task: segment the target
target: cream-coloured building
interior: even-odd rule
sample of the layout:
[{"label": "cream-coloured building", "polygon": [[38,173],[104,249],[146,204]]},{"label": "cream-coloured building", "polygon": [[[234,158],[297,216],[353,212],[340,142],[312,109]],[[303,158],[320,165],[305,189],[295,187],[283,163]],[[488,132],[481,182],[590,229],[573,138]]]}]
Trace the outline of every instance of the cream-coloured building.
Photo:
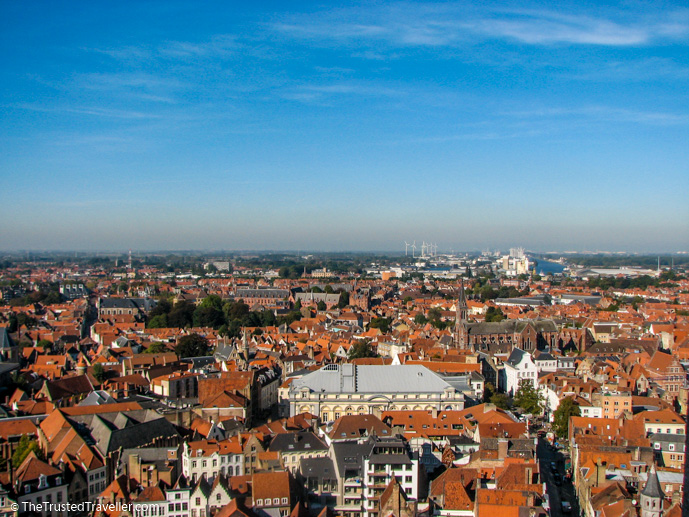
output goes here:
[{"label": "cream-coloured building", "polygon": [[292,416],[306,412],[319,416],[323,422],[333,421],[343,415],[372,414],[379,416],[385,411],[404,410],[460,410],[464,408],[464,394],[455,388],[429,369],[420,365],[377,365],[331,364],[292,382],[289,386],[289,414]]}]

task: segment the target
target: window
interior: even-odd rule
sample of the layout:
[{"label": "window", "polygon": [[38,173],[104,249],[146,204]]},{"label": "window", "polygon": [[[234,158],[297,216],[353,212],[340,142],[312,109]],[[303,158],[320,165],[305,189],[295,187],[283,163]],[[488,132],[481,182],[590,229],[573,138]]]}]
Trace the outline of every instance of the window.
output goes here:
[{"label": "window", "polygon": [[196,506],[200,506],[201,504],[201,498],[199,497],[198,496],[195,500],[195,504]]},{"label": "window", "polygon": [[282,499],[282,505],[287,505],[288,503],[288,498],[284,497]]},{"label": "window", "polygon": [[216,499],[218,502],[221,501],[221,493],[219,493],[216,495]]},{"label": "window", "polygon": [[278,498],[274,498],[273,500],[273,504],[275,505],[279,505],[280,503],[280,499]]},{"label": "window", "polygon": [[258,506],[262,506],[262,499],[257,499],[255,503],[257,507]]}]

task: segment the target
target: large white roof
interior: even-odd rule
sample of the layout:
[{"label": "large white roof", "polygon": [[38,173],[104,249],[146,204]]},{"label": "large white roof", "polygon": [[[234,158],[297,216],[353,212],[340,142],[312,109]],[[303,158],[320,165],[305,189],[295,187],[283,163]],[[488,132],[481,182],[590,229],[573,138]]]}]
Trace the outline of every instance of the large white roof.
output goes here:
[{"label": "large white roof", "polygon": [[315,392],[338,393],[438,393],[452,386],[427,368],[420,365],[363,365],[343,364],[341,365],[328,365],[293,382],[290,387],[296,391],[306,387]]}]

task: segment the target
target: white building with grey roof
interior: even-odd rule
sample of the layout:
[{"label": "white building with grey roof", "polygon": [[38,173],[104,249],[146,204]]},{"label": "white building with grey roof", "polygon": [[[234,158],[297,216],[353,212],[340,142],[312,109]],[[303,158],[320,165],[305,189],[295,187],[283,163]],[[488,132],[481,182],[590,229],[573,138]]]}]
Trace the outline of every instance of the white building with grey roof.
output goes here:
[{"label": "white building with grey roof", "polygon": [[319,416],[323,422],[333,421],[343,415],[372,414],[379,416],[385,411],[404,410],[460,410],[464,408],[464,394],[426,367],[419,365],[377,365],[331,364],[292,382],[288,391],[290,417],[306,412]]}]

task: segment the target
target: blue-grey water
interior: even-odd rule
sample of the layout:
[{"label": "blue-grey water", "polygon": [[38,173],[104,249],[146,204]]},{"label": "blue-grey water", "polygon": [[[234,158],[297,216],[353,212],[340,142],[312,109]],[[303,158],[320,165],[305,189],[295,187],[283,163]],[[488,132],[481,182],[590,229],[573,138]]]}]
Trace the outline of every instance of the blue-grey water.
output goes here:
[{"label": "blue-grey water", "polygon": [[566,267],[558,263],[544,260],[539,258],[535,260],[537,260],[536,273],[540,275],[544,275],[562,273]]}]

